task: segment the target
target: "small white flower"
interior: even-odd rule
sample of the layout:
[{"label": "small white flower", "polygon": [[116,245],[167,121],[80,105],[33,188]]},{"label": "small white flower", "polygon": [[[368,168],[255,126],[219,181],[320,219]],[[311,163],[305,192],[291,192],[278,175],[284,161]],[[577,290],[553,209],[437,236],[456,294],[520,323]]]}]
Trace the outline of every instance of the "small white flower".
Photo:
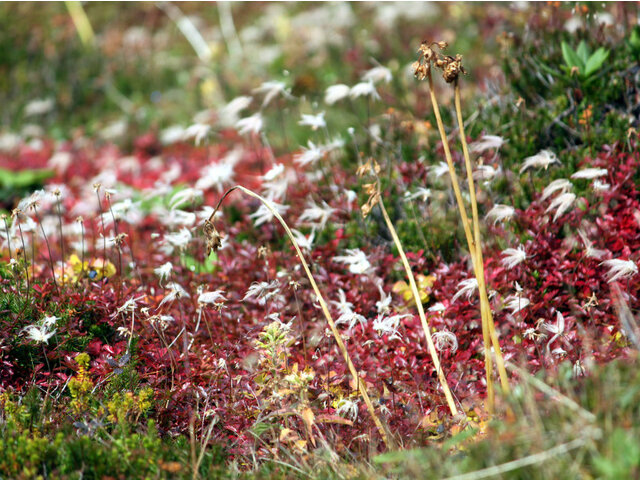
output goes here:
[{"label": "small white flower", "polygon": [[330,301],[337,309],[340,315],[335,322],[336,325],[344,324],[348,325],[348,330],[351,330],[358,323],[364,328],[367,322],[365,317],[353,311],[353,303],[346,301],[346,296],[344,291],[340,289],[338,292],[339,301]]},{"label": "small white flower", "polygon": [[223,290],[216,290],[214,291],[209,291],[200,293],[197,300],[199,304],[213,304],[220,303],[226,301],[226,299],[223,294]]},{"label": "small white flower", "polygon": [[238,131],[238,133],[242,135],[251,133],[252,134],[259,134],[263,127],[263,120],[262,116],[259,112],[247,117],[243,118],[239,120],[235,123],[235,127]]},{"label": "small white flower", "polygon": [[55,334],[56,330],[49,331],[47,327],[43,326],[29,325],[22,330],[26,333],[29,338],[37,343],[48,343],[49,338]]},{"label": "small white flower", "polygon": [[274,180],[280,176],[284,173],[285,169],[284,165],[280,163],[276,163],[263,175],[260,177],[262,181],[268,182]]},{"label": "small white flower", "polygon": [[429,172],[437,178],[438,178],[445,175],[449,173],[449,168],[447,163],[442,161],[440,161],[438,165],[434,165],[430,167],[429,168]]},{"label": "small white flower", "polygon": [[505,142],[503,138],[499,136],[491,135],[483,135],[479,140],[470,144],[470,151],[474,153],[480,153],[492,149],[499,149]]},{"label": "small white flower", "polygon": [[380,300],[376,302],[376,309],[379,314],[387,314],[390,310],[390,306],[392,299],[391,295],[384,292],[381,285],[378,285],[378,289],[380,294]]},{"label": "small white flower", "polygon": [[551,182],[543,191],[540,201],[544,201],[552,195],[557,192],[565,193],[573,188],[573,184],[569,180],[563,179],[558,179]]},{"label": "small white flower", "polygon": [[371,270],[371,265],[366,256],[364,252],[359,249],[346,249],[346,255],[342,256],[338,256],[334,258],[335,262],[343,263],[349,266],[349,272],[356,274],[365,274]]},{"label": "small white flower", "polygon": [[306,207],[298,219],[298,223],[307,222],[311,223],[315,227],[323,229],[328,221],[336,210],[323,201],[320,206],[315,203],[313,199],[309,198],[306,203]]},{"label": "small white flower", "polygon": [[173,266],[171,262],[167,262],[162,265],[161,266],[154,269],[154,273],[159,277],[161,286],[163,281],[169,278],[173,269]]},{"label": "small white flower", "polygon": [[553,210],[557,210],[553,218],[554,223],[559,218],[566,212],[576,199],[576,195],[572,193],[565,193],[556,197],[547,208],[544,213],[547,213]]},{"label": "small white flower", "polygon": [[633,260],[611,259],[600,263],[610,269],[606,274],[607,281],[610,283],[622,278],[629,278],[638,273],[638,268],[636,264]]},{"label": "small white flower", "polygon": [[[163,129],[160,133],[160,142],[164,145],[169,145],[178,142],[182,140],[184,136],[185,130],[182,126],[178,125],[173,125]],[[104,132],[101,136],[110,138],[123,135],[126,133],[126,123],[117,122],[108,130],[113,130],[113,126],[122,126],[122,132],[115,132],[109,131],[105,134]],[[115,136],[113,133],[117,133]]]},{"label": "small white flower", "polygon": [[326,126],[326,122],[324,118],[325,113],[324,111],[316,115],[302,114],[301,120],[297,123],[302,126],[309,126],[313,131],[327,127]]},{"label": "small white flower", "polygon": [[593,243],[587,238],[585,232],[581,230],[578,230],[578,233],[585,246],[585,256],[589,258],[601,259],[606,253],[606,250],[597,249],[593,247]]},{"label": "small white flower", "polygon": [[320,160],[324,157],[326,153],[326,149],[321,146],[316,146],[313,142],[309,141],[307,142],[308,148],[302,147],[303,152],[294,156],[294,162],[303,167],[309,164],[314,164]]},{"label": "small white flower", "polygon": [[[274,219],[274,215],[270,209],[265,205],[261,204],[259,208],[253,213],[248,216],[254,220],[254,225],[258,226],[264,223],[269,222]],[[269,204],[271,207],[281,215],[285,213],[289,208],[289,206],[280,204],[270,201]]]},{"label": "small white flower", "polygon": [[515,209],[507,205],[497,204],[486,214],[485,218],[490,221],[493,221],[494,225],[500,222],[503,222],[511,219],[515,214]]},{"label": "small white flower", "polygon": [[451,353],[455,353],[458,348],[458,344],[457,337],[451,332],[447,330],[441,330],[432,334],[432,338],[434,342],[435,346],[437,350],[441,351],[447,348],[451,348]]},{"label": "small white flower", "polygon": [[379,314],[374,321],[372,326],[379,336],[388,335],[390,340],[396,339],[401,340],[401,336],[398,330],[400,322],[403,318],[410,317],[410,314],[396,315],[385,317],[384,314]]},{"label": "small white flower", "polygon": [[61,319],[60,318],[55,316],[46,316],[42,319],[42,323],[45,328],[48,329],[56,325],[57,321]]},{"label": "small white flower", "polygon": [[501,259],[501,263],[508,269],[511,269],[526,260],[527,256],[524,248],[521,244],[518,248],[508,248],[501,252],[504,258]]},{"label": "small white flower", "polygon": [[300,248],[303,250],[311,251],[315,235],[315,233],[313,230],[307,237],[301,232],[295,229],[291,229],[294,237]]},{"label": "small white flower", "polygon": [[525,158],[524,162],[520,170],[521,175],[527,170],[534,167],[538,168],[541,167],[546,170],[549,166],[553,164],[560,163],[555,154],[549,150],[543,150],[535,155]]},{"label": "small white flower", "polygon": [[324,99],[325,103],[331,105],[349,96],[350,91],[350,87],[346,85],[342,84],[337,84],[331,86],[327,88]]},{"label": "small white flower", "polygon": [[591,168],[587,168],[578,171],[571,175],[571,178],[576,179],[595,179],[601,177],[606,176],[608,173],[607,169]]},{"label": "small white flower", "polygon": [[218,122],[225,127],[230,127],[234,125],[238,122],[240,112],[248,107],[251,103],[253,99],[249,96],[241,96],[233,99],[228,104],[221,108],[218,112],[219,117]]},{"label": "small white flower", "polygon": [[455,302],[459,297],[466,296],[469,301],[474,292],[478,287],[478,283],[476,278],[471,278],[461,281],[458,285],[459,290],[455,294],[451,300],[451,303]]},{"label": "small white flower", "polygon": [[234,165],[224,161],[212,163],[204,167],[200,172],[200,176],[195,185],[196,188],[200,190],[207,190],[214,186],[219,193],[223,190],[225,186],[232,182],[234,174]]},{"label": "small white flower", "polygon": [[24,113],[25,117],[42,115],[48,113],[53,110],[55,104],[52,98],[46,99],[37,99],[30,102],[25,106]]},{"label": "small white flower", "polygon": [[414,192],[408,192],[410,191],[405,192],[404,197],[405,202],[411,201],[416,199],[420,199],[421,201],[425,202],[431,197],[432,193],[430,189],[422,187],[418,187]]},{"label": "small white flower", "polygon": [[364,82],[368,82],[379,83],[379,82],[390,83],[393,77],[391,72],[388,68],[381,66],[377,66],[365,72],[361,78]]},{"label": "small white flower", "polygon": [[199,146],[203,139],[207,137],[211,129],[209,125],[197,123],[188,127],[184,132],[182,138],[183,140],[187,140],[194,139],[196,146]]},{"label": "small white flower", "polygon": [[280,95],[287,99],[293,98],[290,94],[285,83],[277,81],[269,81],[262,83],[260,87],[255,88],[252,92],[255,93],[264,93],[265,95],[262,105],[263,108],[267,106],[276,96]]},{"label": "small white flower", "polygon": [[350,89],[349,96],[354,99],[363,96],[368,96],[376,100],[380,100],[381,98],[376,90],[374,83],[371,81],[366,82],[362,82],[355,85]]},{"label": "small white flower", "polygon": [[511,296],[506,299],[504,304],[504,308],[512,311],[510,312],[514,315],[526,307],[530,304],[530,300],[528,298],[519,296]]}]

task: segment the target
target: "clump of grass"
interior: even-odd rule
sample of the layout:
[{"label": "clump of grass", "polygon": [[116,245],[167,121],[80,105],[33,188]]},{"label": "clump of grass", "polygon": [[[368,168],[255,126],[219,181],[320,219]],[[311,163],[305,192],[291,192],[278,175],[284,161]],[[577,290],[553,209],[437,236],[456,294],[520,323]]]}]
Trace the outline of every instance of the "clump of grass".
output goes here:
[{"label": "clump of grass", "polygon": [[[455,58],[437,53],[432,47],[443,49],[447,46],[447,42],[436,42],[430,43],[425,41],[421,43],[419,59],[413,65],[415,74],[420,80],[428,79],[430,95],[445,155],[458,208],[461,218],[479,290],[485,360],[485,368],[487,384],[488,410],[493,412],[495,400],[493,381],[493,361],[491,355],[492,347],[494,352],[502,387],[505,392],[509,391],[508,379],[488,299],[484,271],[476,196],[471,163],[465,135],[461,109],[459,79],[460,73],[466,73],[462,65],[462,57],[457,54]],[[467,175],[472,213],[472,221],[470,222],[462,196],[447,137],[442,120],[433,84],[432,67],[441,69],[446,82],[454,84],[455,107]]]}]

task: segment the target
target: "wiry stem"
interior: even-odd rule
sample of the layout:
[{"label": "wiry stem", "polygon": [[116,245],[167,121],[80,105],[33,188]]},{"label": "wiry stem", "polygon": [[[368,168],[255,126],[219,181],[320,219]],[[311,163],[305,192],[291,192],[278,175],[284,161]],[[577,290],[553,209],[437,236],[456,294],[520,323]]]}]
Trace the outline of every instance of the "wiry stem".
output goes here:
[{"label": "wiry stem", "polygon": [[215,215],[226,197],[235,190],[239,190],[248,195],[260,201],[274,216],[282,226],[294,247],[307,276],[309,280],[338,347],[352,376],[356,382],[359,392],[386,446],[390,448],[394,448],[395,444],[388,431],[377,415],[366,389],[365,382],[360,378],[355,366],[352,361],[340,334],[330,313],[328,307],[310,270],[303,254],[290,229],[282,217],[273,207],[270,202],[258,194],[242,186],[238,185],[229,189],[222,197],[208,220],[210,224],[213,220]]},{"label": "wiry stem", "polygon": [[437,373],[439,381],[443,390],[452,415],[457,415],[458,411],[440,363],[439,358],[430,331],[418,289],[411,269],[399,238],[386,210],[383,203],[382,198],[379,198],[378,203],[385,221],[400,255],[411,289],[418,312],[421,323],[423,328],[429,351]]},{"label": "wiry stem", "polygon": [[[57,291],[59,294],[59,288],[56,279],[55,272],[52,255],[49,242],[37,210],[37,208],[34,203],[33,208],[34,212],[40,226],[45,242],[48,251],[50,268],[51,269],[53,281]],[[35,264],[35,257],[33,260]]]},{"label": "wiry stem", "polygon": [[[479,289],[480,291],[480,284],[484,283],[478,276],[479,271],[476,265],[477,260],[476,253],[476,243],[470,228],[470,224],[464,204],[451,154],[447,137],[442,120],[432,80],[431,69],[427,70],[427,78],[429,85],[429,91],[445,155],[451,178],[451,183],[453,188],[462,222],[465,235],[478,282]],[[488,410],[493,411],[495,396],[493,382],[493,372],[490,347],[491,347],[491,340],[488,326],[486,322],[486,315],[482,315],[483,308],[481,300],[481,309],[483,340],[483,344],[485,352],[485,368],[487,388]]]},{"label": "wiry stem", "polygon": [[496,332],[492,314],[488,299],[484,273],[484,265],[481,245],[477,202],[471,162],[464,129],[464,122],[462,116],[459,81],[456,79],[454,86],[454,99],[460,136],[467,175],[472,211],[474,234],[474,239],[476,247],[475,258],[475,269],[479,287],[479,292],[481,304],[481,313],[485,319],[484,323],[488,328],[489,334],[496,358],[496,363],[502,388],[506,392],[510,391],[507,374],[498,338]]}]

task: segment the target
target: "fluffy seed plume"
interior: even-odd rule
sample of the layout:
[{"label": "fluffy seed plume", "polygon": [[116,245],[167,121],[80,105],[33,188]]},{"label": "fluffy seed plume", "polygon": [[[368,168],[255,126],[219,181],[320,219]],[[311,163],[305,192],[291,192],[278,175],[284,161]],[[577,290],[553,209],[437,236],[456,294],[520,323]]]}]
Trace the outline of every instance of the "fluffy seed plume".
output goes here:
[{"label": "fluffy seed plume", "polygon": [[527,170],[531,168],[543,168],[546,170],[550,165],[555,164],[559,164],[560,162],[555,154],[549,150],[543,150],[535,155],[525,158],[524,162],[520,170],[521,175]]},{"label": "fluffy seed plume", "polygon": [[515,213],[515,209],[507,205],[497,204],[487,213],[485,218],[489,221],[493,221],[494,226],[495,225],[500,222],[503,222],[509,220],[513,217]]},{"label": "fluffy seed plume", "polygon": [[503,259],[502,257],[501,262],[507,269],[511,269],[526,260],[527,256],[524,248],[521,244],[518,248],[508,248],[502,251]]},{"label": "fluffy seed plume", "polygon": [[638,268],[636,264],[633,260],[611,259],[600,263],[610,269],[605,275],[609,284],[620,279],[629,278],[638,273]]},{"label": "fluffy seed plume", "polygon": [[545,211],[545,213],[555,210],[556,212],[553,218],[554,222],[564,214],[571,206],[576,199],[576,195],[572,193],[563,193],[554,199]]},{"label": "fluffy seed plume", "polygon": [[573,184],[569,181],[565,179],[558,179],[551,182],[543,191],[540,201],[544,201],[555,193],[559,191],[565,194],[569,190],[573,188]]}]

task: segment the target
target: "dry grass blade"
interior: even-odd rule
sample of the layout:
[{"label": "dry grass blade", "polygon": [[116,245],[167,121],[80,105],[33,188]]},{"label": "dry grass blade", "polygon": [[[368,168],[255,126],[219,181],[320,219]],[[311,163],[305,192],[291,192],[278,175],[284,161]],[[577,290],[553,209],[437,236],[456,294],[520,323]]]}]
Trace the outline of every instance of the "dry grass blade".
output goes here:
[{"label": "dry grass blade", "polygon": [[365,383],[359,376],[341,336],[329,311],[328,307],[310,270],[303,254],[292,232],[280,214],[273,208],[268,200],[256,193],[242,186],[238,185],[228,190],[222,197],[209,218],[205,223],[205,232],[207,236],[207,246],[215,249],[215,245],[219,245],[219,236],[213,225],[214,216],[227,196],[235,190],[239,190],[247,195],[259,200],[270,211],[283,227],[295,250],[309,280],[338,347],[352,376],[356,382],[360,394],[386,446],[391,449],[395,448],[395,443],[391,437],[386,426],[382,422],[376,413],[367,391]]},{"label": "dry grass blade", "polygon": [[458,411],[447,381],[441,366],[438,355],[431,334],[415,279],[405,254],[400,240],[383,203],[380,196],[378,202],[385,221],[400,255],[410,286],[424,332],[430,354],[435,367],[442,388],[452,415],[457,415]]},{"label": "dry grass blade", "polygon": [[509,392],[509,386],[508,379],[498,338],[495,330],[495,326],[488,299],[484,273],[484,266],[480,235],[478,209],[477,204],[475,187],[473,177],[473,172],[464,127],[464,122],[462,116],[459,81],[456,79],[454,86],[454,100],[461,142],[467,175],[468,185],[472,210],[475,250],[475,265],[476,277],[478,281],[481,306],[481,314],[483,317],[483,323],[487,328],[495,354],[501,385],[505,392]]}]

